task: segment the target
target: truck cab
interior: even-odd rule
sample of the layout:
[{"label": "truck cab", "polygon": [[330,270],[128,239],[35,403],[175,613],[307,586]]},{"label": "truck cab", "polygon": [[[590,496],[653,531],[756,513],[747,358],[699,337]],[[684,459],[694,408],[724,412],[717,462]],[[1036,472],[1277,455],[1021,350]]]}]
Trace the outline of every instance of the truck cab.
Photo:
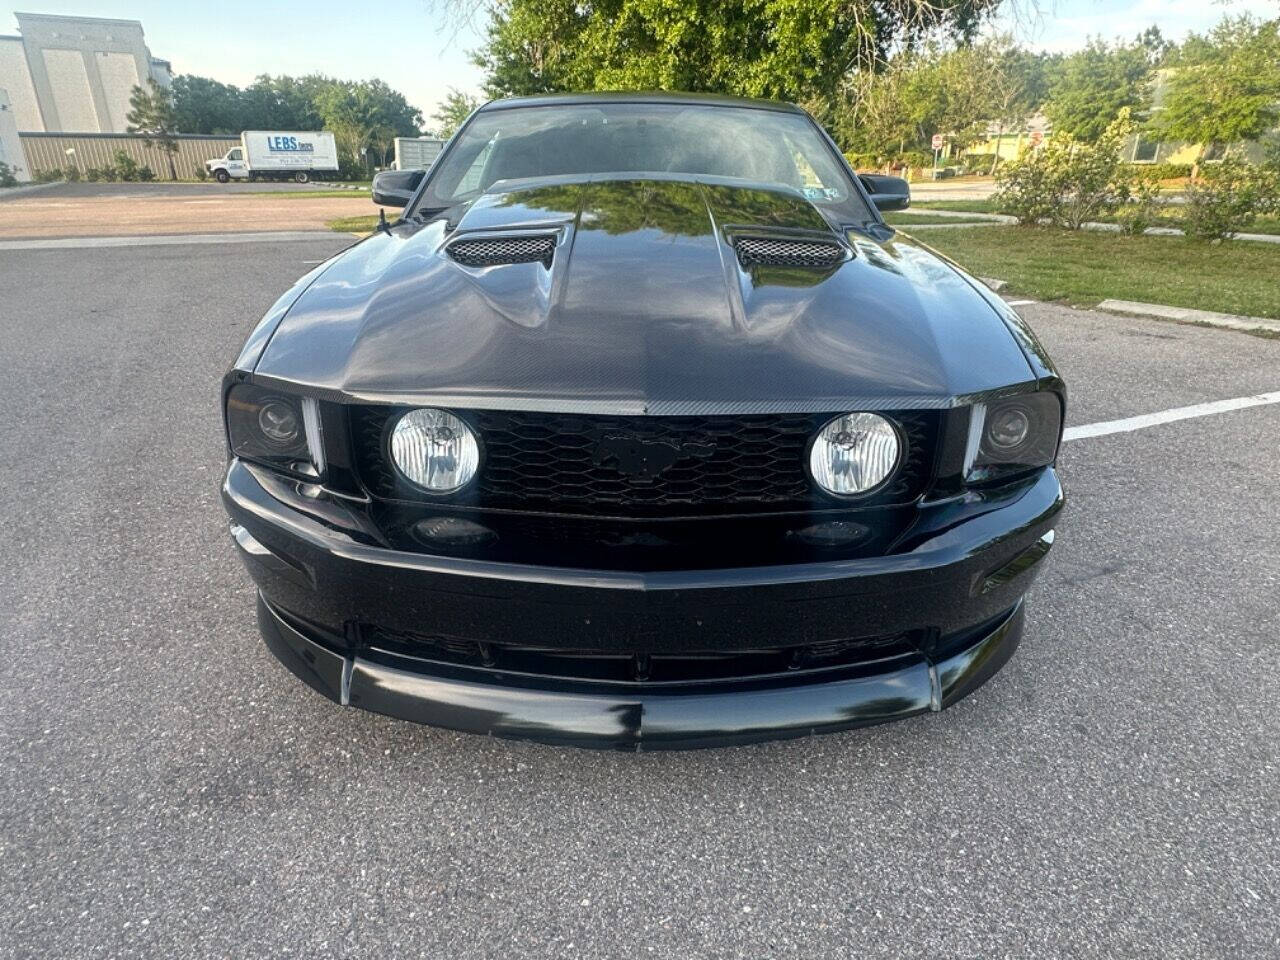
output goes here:
[{"label": "truck cab", "polygon": [[211,175],[220,183],[226,183],[232,179],[249,179],[249,170],[245,158],[243,145],[231,148],[223,157],[206,161],[206,167]]}]

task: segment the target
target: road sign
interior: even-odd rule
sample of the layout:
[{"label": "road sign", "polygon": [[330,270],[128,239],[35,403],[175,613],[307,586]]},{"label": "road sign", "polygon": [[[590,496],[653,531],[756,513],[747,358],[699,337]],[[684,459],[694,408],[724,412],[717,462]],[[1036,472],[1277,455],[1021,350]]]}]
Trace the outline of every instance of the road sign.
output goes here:
[{"label": "road sign", "polygon": [[944,145],[944,138],[942,134],[934,134],[932,137],[932,149],[936,151],[942,149]]}]

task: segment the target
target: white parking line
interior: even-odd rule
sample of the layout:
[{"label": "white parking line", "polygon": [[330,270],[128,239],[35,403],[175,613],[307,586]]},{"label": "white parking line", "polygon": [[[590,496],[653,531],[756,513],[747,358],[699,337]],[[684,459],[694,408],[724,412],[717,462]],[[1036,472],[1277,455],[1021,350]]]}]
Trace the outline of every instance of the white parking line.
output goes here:
[{"label": "white parking line", "polygon": [[1064,430],[1063,440],[1067,441],[1102,436],[1110,434],[1133,431],[1162,424],[1257,406],[1280,403],[1280,391],[1204,403],[1121,419],[1071,427]]},{"label": "white parking line", "polygon": [[1013,307],[1027,305],[1039,302],[1031,299],[1021,299],[1019,300],[1014,300],[1006,301],[1009,306]]}]

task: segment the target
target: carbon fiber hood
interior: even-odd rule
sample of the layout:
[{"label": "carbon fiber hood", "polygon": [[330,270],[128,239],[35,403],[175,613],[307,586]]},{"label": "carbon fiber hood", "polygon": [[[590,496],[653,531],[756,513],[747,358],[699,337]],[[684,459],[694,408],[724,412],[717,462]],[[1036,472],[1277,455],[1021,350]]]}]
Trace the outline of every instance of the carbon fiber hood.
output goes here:
[{"label": "carbon fiber hood", "polygon": [[[1008,326],[962,273],[921,246],[901,236],[881,243],[857,232],[842,235],[798,192],[659,178],[538,184],[487,194],[468,207],[456,224],[405,225],[370,237],[336,259],[303,291],[274,329],[254,374],[358,398],[457,406],[656,414],[948,406],[957,398],[1031,380],[1034,375]],[[741,236],[798,237],[845,243],[850,252],[841,262],[820,267],[741,265],[732,242]],[[490,265],[462,262],[453,244],[514,234],[553,237],[551,260]]]}]

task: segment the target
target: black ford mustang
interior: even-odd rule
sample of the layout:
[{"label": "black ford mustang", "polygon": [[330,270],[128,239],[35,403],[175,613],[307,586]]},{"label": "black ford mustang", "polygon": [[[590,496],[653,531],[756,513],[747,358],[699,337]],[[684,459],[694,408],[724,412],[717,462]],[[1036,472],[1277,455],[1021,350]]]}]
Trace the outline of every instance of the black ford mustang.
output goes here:
[{"label": "black ford mustang", "polygon": [[375,200],[406,207],[403,218],[313,270],[278,301],[251,335],[223,384],[230,463],[222,490],[233,536],[258,588],[259,623],[269,649],[296,675],[334,701],[439,726],[562,743],[639,749],[712,745],[828,731],[942,709],[975,689],[1005,663],[1021,638],[1024,593],[1050,547],[1063,496],[1054,467],[1064,410],[1064,385],[1031,332],[1003,302],[952,264],[883,224],[876,208],[906,205],[888,182],[855,177],[818,125],[794,106],[717,98],[634,94],[548,97],[491,103],[473,115],[428,173],[389,173],[375,183]]}]

